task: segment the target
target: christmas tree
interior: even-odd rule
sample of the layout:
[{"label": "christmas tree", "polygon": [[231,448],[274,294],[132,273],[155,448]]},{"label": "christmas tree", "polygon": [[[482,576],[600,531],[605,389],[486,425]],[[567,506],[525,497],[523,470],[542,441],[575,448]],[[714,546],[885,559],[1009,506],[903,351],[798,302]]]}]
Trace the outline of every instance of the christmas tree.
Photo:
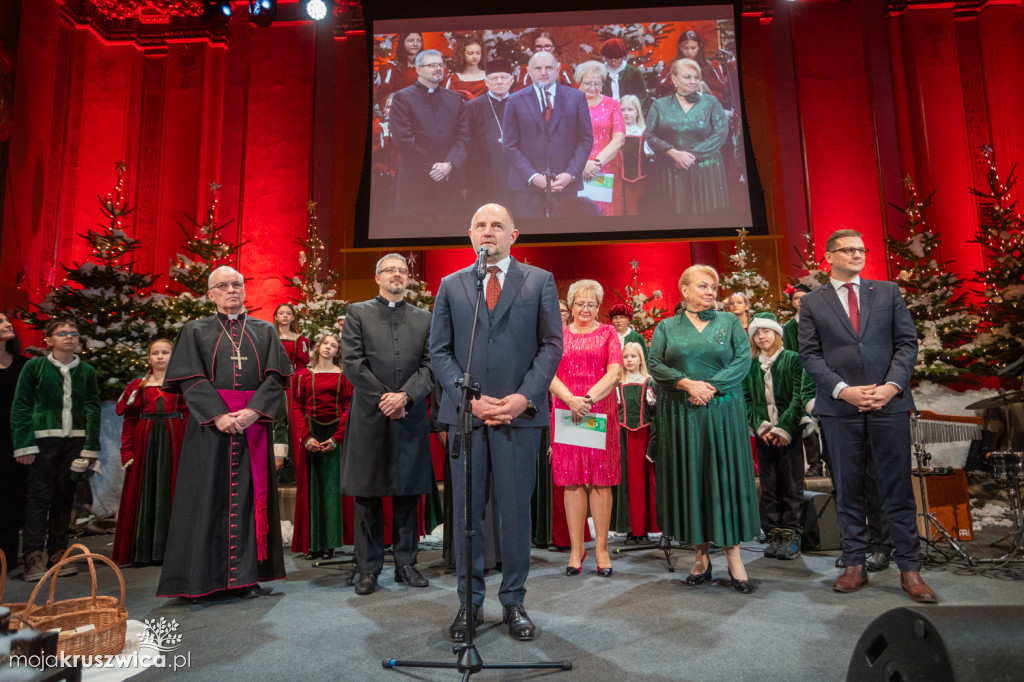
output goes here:
[{"label": "christmas tree", "polygon": [[349,305],[348,301],[337,299],[335,290],[329,287],[334,280],[341,276],[333,270],[324,270],[324,257],[325,245],[319,236],[316,213],[316,202],[310,200],[307,204],[307,238],[295,240],[300,247],[298,273],[290,278],[285,278],[285,283],[297,290],[296,301],[297,322],[303,335],[314,341],[324,334],[337,332],[336,321],[338,316],[345,313]]},{"label": "christmas tree", "polygon": [[974,312],[979,319],[978,332],[975,342],[978,361],[973,369],[979,372],[991,372],[1000,366],[1017,360],[1022,354],[1021,340],[1024,335],[1024,222],[1017,212],[1017,201],[1010,198],[1016,179],[1015,174],[1016,164],[1012,167],[1005,182],[1000,179],[993,156],[993,149],[987,145],[981,151],[987,163],[987,190],[971,189],[973,194],[982,199],[983,218],[975,240],[981,247],[988,266],[977,273],[976,281],[983,286],[984,299],[973,306]]},{"label": "christmas tree", "polygon": [[406,288],[405,301],[409,304],[430,311],[432,310],[435,299],[435,297],[427,286],[426,282],[422,281],[417,274],[416,268],[418,259],[415,253],[410,252],[406,257],[409,270],[409,280]]},{"label": "christmas tree", "polygon": [[752,313],[761,310],[768,310],[772,308],[769,296],[770,283],[756,271],[756,257],[747,244],[745,240],[748,233],[747,229],[737,229],[738,238],[734,252],[729,258],[735,269],[722,279],[722,287],[731,293],[744,293]]},{"label": "christmas tree", "polygon": [[131,378],[142,375],[146,369],[146,347],[159,331],[154,321],[162,296],[150,292],[157,277],[136,271],[132,253],[139,248],[139,241],[126,235],[126,220],[133,210],[124,196],[126,164],[118,161],[116,187],[104,197],[97,195],[102,213],[106,221],[80,235],[90,246],[89,260],[69,267],[61,265],[65,272],[64,282],[55,287],[33,311],[27,311],[23,317],[33,328],[44,329],[49,318],[66,316],[74,319],[81,335],[81,358],[96,370],[102,400],[115,400]]},{"label": "christmas tree", "polygon": [[662,291],[654,290],[650,296],[643,292],[639,274],[639,263],[635,259],[629,263],[632,271],[632,278],[630,284],[624,287],[625,295],[613,288],[613,293],[624,303],[630,306],[633,310],[632,327],[650,341],[654,328],[661,319],[670,316],[668,310],[655,306],[647,310],[646,306],[662,298]]},{"label": "christmas tree", "polygon": [[823,257],[816,256],[816,246],[812,232],[804,233],[805,247],[803,251],[793,247],[799,261],[798,268],[801,274],[796,278],[790,278],[790,283],[794,285],[801,284],[812,291],[817,289],[829,282],[829,273],[820,267]]},{"label": "christmas tree", "polygon": [[234,221],[221,224],[217,223],[218,191],[222,185],[214,182],[209,185],[212,192],[211,202],[207,212],[205,222],[201,223],[186,213],[191,225],[188,229],[179,221],[179,226],[186,238],[184,249],[187,253],[178,253],[170,265],[169,276],[179,289],[178,293],[166,296],[163,302],[164,310],[161,325],[172,339],[186,322],[212,315],[217,309],[207,296],[209,274],[217,267],[232,264],[235,253],[243,244],[232,244],[224,240],[223,230]]},{"label": "christmas tree", "polygon": [[932,255],[941,242],[940,236],[928,229],[925,223],[924,212],[931,204],[933,193],[922,201],[912,178],[908,175],[904,182],[907,194],[906,206],[891,205],[905,214],[907,220],[905,237],[901,240],[886,235],[886,245],[897,272],[897,279],[918,332],[919,350],[913,378],[939,381],[957,378],[964,372],[973,348],[970,344],[977,320],[969,314],[964,293],[958,292],[965,282],[949,269],[950,261],[939,263]]}]

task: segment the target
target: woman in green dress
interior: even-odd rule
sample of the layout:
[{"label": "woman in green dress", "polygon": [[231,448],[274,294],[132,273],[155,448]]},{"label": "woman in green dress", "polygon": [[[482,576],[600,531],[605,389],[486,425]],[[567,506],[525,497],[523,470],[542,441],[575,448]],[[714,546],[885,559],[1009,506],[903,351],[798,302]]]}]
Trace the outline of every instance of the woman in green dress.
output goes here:
[{"label": "woman in green dress", "polygon": [[701,93],[701,68],[694,60],[680,59],[673,63],[671,77],[677,92],[655,100],[646,119],[645,140],[656,155],[656,186],[671,211],[677,213],[707,213],[730,207],[727,176],[720,151],[728,136],[729,128],[728,118],[721,104],[714,95]]},{"label": "woman in green dress", "polygon": [[733,588],[745,594],[752,591],[740,554],[739,542],[751,540],[759,531],[759,515],[745,408],[741,387],[750,365],[750,343],[737,317],[730,313],[714,311],[719,279],[715,269],[696,264],[683,272],[678,283],[686,308],[677,315],[661,322],[655,330],[648,354],[649,372],[662,390],[657,406],[658,433],[653,451],[656,461],[656,495],[659,505],[658,527],[668,536],[695,545],[695,562],[683,584],[694,586],[711,581],[709,543],[724,546]]}]

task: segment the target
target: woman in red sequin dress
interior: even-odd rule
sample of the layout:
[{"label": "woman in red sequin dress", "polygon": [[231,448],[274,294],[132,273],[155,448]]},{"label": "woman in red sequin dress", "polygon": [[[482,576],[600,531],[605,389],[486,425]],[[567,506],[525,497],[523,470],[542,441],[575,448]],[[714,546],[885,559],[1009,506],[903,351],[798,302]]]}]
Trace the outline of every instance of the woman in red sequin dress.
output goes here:
[{"label": "woman in red sequin dress", "polygon": [[119,564],[162,563],[178,462],[188,413],[183,396],[165,392],[161,388],[173,345],[168,339],[158,339],[150,343],[147,358],[150,369],[145,376],[130,383],[118,401],[115,409],[117,414],[123,415],[121,459],[125,469],[121,500],[112,554],[113,560]]},{"label": "woman in red sequin dress", "polygon": [[590,181],[598,174],[610,174],[612,178],[612,200],[608,202],[594,202],[603,216],[623,215],[622,160],[620,150],[625,140],[625,124],[619,102],[601,93],[607,76],[607,68],[601,62],[589,61],[578,65],[575,76],[580,90],[586,95],[593,131],[593,145],[583,172],[584,181]]},{"label": "woman in red sequin dress", "polygon": [[[552,429],[552,464],[554,485],[565,486],[564,500],[572,547],[566,575],[579,575],[585,557],[584,540],[588,503],[594,520],[598,573],[606,577],[613,574],[607,545],[613,496],[612,487],[620,483],[620,448],[614,389],[621,373],[622,355],[617,333],[613,327],[598,323],[598,309],[604,294],[601,285],[593,280],[580,280],[570,286],[567,297],[574,319],[573,323],[563,329],[563,356],[550,388],[553,396]],[[560,418],[567,418],[577,424],[598,415],[598,424],[603,419],[605,430],[604,449],[559,443],[557,423]]]}]

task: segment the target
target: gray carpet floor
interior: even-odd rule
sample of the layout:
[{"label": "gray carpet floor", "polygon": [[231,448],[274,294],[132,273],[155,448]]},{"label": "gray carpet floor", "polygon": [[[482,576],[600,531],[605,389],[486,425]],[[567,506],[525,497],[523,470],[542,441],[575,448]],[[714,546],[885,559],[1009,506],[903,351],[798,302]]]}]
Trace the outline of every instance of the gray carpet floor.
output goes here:
[{"label": "gray carpet floor", "polygon": [[[741,595],[728,586],[723,555],[713,556],[716,584],[690,588],[680,584],[692,561],[691,551],[673,551],[676,573],[668,573],[662,552],[616,554],[612,578],[598,577],[591,549],[581,577],[564,576],[567,554],[534,548],[526,605],[540,632],[532,643],[518,643],[508,637],[496,596],[501,574],[488,575],[484,627],[478,632],[477,649],[485,662],[537,660],[572,661],[568,672],[484,670],[472,679],[685,680],[843,680],[855,645],[870,622],[891,608],[914,605],[901,590],[896,566],[870,576],[870,586],[853,595],[833,593],[835,552],[809,555],[787,562],[763,558],[761,544],[744,545],[743,556],[757,589],[752,595]],[[347,571],[315,567],[300,557],[286,555],[287,580],[266,584],[275,594],[250,600],[232,598],[189,605],[154,598],[158,567],[124,569],[130,618],[174,618],[190,663],[188,680],[459,680],[455,671],[404,668],[385,671],[380,662],[386,658],[455,661],[445,633],[458,607],[455,574],[442,569],[439,548],[424,546],[418,563],[431,586],[419,590],[395,583],[391,567],[382,572],[377,593],[358,597],[345,583]],[[971,572],[954,563],[924,569],[924,577],[940,597],[941,605],[1024,605],[1024,564],[1016,565],[1020,572],[990,569]],[[971,548],[975,556],[999,556],[1000,550],[987,546],[1007,531],[993,527],[978,534]],[[33,587],[17,579],[8,581],[6,602],[24,601]],[[60,593],[86,594],[87,575],[60,579]],[[135,680],[177,679],[184,671],[147,670]],[[84,538],[90,548],[109,554],[111,535]]]}]

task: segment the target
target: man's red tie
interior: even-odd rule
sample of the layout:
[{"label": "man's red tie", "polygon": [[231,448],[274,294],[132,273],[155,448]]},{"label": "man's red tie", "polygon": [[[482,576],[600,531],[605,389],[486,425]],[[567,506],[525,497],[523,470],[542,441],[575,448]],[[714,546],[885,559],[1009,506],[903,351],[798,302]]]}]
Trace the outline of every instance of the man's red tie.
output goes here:
[{"label": "man's red tie", "polygon": [[498,277],[500,269],[498,266],[488,266],[489,278],[486,291],[486,302],[489,310],[493,310],[499,299],[501,291],[501,284]]},{"label": "man's red tie", "polygon": [[542,91],[544,95],[544,101],[545,105],[544,110],[544,117],[546,122],[549,122],[552,116],[553,109],[550,98],[550,93],[545,87]]},{"label": "man's red tie", "polygon": [[847,289],[848,308],[850,320],[855,332],[859,335],[859,308],[857,296],[852,282],[849,282],[842,285]]}]

